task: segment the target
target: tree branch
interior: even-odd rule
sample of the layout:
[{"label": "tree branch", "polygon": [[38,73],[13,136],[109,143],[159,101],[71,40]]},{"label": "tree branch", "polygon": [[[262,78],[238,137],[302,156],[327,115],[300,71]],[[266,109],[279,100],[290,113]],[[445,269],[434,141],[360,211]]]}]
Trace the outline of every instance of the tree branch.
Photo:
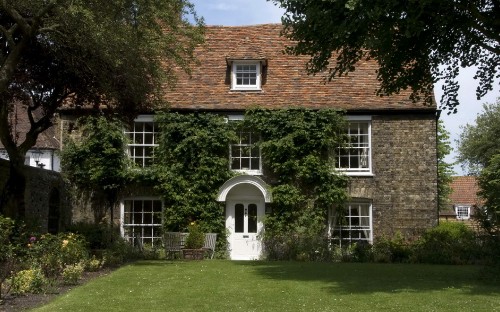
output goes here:
[{"label": "tree branch", "polygon": [[21,29],[22,32],[26,35],[31,35],[32,28],[26,20],[21,15],[18,11],[8,4],[6,0],[1,0],[1,4],[3,8],[14,21],[18,24]]}]

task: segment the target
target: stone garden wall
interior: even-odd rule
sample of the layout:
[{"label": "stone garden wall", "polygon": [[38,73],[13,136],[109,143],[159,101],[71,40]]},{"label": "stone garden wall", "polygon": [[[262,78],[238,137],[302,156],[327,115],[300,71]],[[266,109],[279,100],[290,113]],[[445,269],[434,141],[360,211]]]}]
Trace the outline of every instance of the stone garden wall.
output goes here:
[{"label": "stone garden wall", "polygon": [[[27,221],[40,228],[41,232],[54,232],[62,230],[71,222],[71,210],[65,185],[60,173],[33,167],[25,166],[24,171],[26,175],[27,179],[25,198],[26,209],[25,214]],[[9,169],[9,162],[0,158],[0,189],[3,189],[8,177]]]}]

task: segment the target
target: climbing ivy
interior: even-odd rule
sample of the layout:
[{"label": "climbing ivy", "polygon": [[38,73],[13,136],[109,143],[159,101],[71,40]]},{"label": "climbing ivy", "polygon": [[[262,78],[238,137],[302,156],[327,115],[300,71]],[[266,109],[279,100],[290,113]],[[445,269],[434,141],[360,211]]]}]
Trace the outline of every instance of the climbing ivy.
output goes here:
[{"label": "climbing ivy", "polygon": [[74,189],[74,194],[82,200],[91,204],[96,222],[101,222],[108,210],[111,215],[111,225],[113,218],[113,209],[118,199],[119,194],[128,182],[129,164],[125,151],[126,140],[123,133],[122,121],[114,117],[92,116],[79,118],[76,125],[79,130],[80,136],[76,138],[69,138],[61,152],[62,171],[66,180]]},{"label": "climbing ivy", "polygon": [[[275,110],[255,109],[247,111],[244,122],[250,127],[261,133],[260,145],[262,150],[265,174],[272,186],[273,202],[273,213],[267,216],[264,238],[268,253],[272,251],[273,246],[295,245],[302,239],[307,241],[321,237],[325,230],[328,207],[342,207],[347,198],[347,186],[348,180],[346,176],[335,172],[334,165],[334,156],[337,150],[345,141],[345,132],[346,122],[341,113],[333,110],[311,110],[299,108],[295,109]],[[297,249],[296,252],[302,252],[303,246],[287,246],[288,249]],[[289,257],[296,257],[293,251],[289,251]]]},{"label": "climbing ivy", "polygon": [[187,113],[165,112],[157,115],[155,122],[157,123],[159,128],[158,147],[155,152],[155,161],[154,170],[158,179],[157,190],[163,195],[165,204],[164,217],[165,229],[174,231],[185,230],[188,224],[193,221],[200,222],[204,231],[223,233],[224,229],[224,209],[215,199],[220,186],[233,175],[229,168],[229,143],[235,139],[235,132],[230,124],[226,122],[223,116],[207,113]]}]

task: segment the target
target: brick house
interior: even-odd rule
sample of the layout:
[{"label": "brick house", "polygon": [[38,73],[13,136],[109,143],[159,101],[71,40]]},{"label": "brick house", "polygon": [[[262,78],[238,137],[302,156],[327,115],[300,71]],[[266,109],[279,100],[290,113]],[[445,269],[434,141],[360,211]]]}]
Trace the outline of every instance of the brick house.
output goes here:
[{"label": "brick house", "polygon": [[[364,61],[358,64],[355,72],[327,83],[321,75],[307,75],[305,68],[308,57],[286,55],[283,51],[288,42],[280,34],[282,25],[276,24],[238,27],[208,26],[206,30],[206,42],[197,48],[196,53],[199,63],[189,76],[179,71],[176,88],[165,90],[164,96],[172,111],[187,112],[211,112],[225,115],[228,120],[241,120],[245,110],[256,106],[273,109],[300,107],[312,109],[330,108],[346,110],[350,125],[348,134],[356,143],[356,153],[338,155],[338,169],[350,177],[349,193],[352,199],[346,206],[346,217],[353,221],[341,228],[345,240],[372,242],[382,235],[391,235],[397,232],[411,236],[437,224],[437,180],[436,127],[438,115],[435,107],[409,101],[407,92],[392,96],[377,96],[376,63]],[[257,234],[263,229],[262,217],[266,214],[266,204],[272,202],[272,193],[261,170],[261,154],[244,155],[231,152],[231,168],[241,174],[227,181],[220,187],[217,200],[225,206],[225,225],[229,234],[228,240],[232,259],[257,259],[263,250]],[[114,214],[124,236],[131,232],[138,233],[145,244],[159,237],[161,224],[150,215],[162,211],[162,201],[151,192],[137,190],[124,196]],[[140,114],[126,134],[132,139],[128,151],[130,156],[140,167],[149,165],[156,132],[152,115]],[[150,222],[138,224],[129,217],[133,214],[142,215],[141,219]],[[237,143],[239,147],[250,146],[253,142],[248,138]],[[330,228],[336,227],[331,218]]]},{"label": "brick house", "polygon": [[473,176],[454,176],[450,185],[452,191],[449,197],[450,200],[449,209],[444,211],[440,211],[439,216],[440,221],[454,221],[465,222],[468,226],[475,227],[477,224],[473,220],[475,209],[482,206],[482,201],[477,194],[479,189],[477,177]]}]

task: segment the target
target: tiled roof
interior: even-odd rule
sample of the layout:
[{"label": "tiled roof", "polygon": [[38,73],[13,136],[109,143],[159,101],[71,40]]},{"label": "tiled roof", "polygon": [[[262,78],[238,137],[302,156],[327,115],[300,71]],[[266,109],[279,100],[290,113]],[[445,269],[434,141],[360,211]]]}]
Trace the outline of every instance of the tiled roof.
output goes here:
[{"label": "tiled roof", "polygon": [[450,198],[451,204],[468,204],[472,205],[481,203],[476,193],[480,190],[477,183],[477,178],[473,176],[454,176],[451,184],[452,192]]},{"label": "tiled roof", "polygon": [[[381,97],[376,95],[379,83],[376,77],[377,64],[373,61],[363,61],[358,64],[355,71],[344,77],[336,78],[328,83],[322,74],[311,76],[306,73],[307,56],[294,56],[283,53],[285,47],[291,42],[280,36],[281,24],[265,24],[263,25],[230,27],[226,26],[207,26],[205,43],[196,49],[196,54],[200,63],[193,68],[191,77],[179,72],[177,86],[172,90],[165,88],[165,97],[172,108],[185,109],[239,110],[255,106],[270,108],[297,107],[320,108],[332,108],[352,110],[435,110],[435,104],[431,108],[420,103],[412,103],[409,99],[409,92],[402,91],[399,95]],[[265,59],[265,64],[262,91],[230,91],[230,59]]]},{"label": "tiled roof", "polygon": [[[13,126],[13,130],[15,134],[18,145],[24,141],[26,133],[30,130],[30,125],[26,109],[19,101],[14,105],[14,109],[9,118],[10,122]],[[59,149],[60,146],[58,141],[56,138],[56,131],[55,126],[53,126],[41,133],[38,137],[37,142],[34,148],[47,149]],[[0,141],[0,148],[4,148],[3,144]],[[35,118],[38,116],[35,114]]]}]

